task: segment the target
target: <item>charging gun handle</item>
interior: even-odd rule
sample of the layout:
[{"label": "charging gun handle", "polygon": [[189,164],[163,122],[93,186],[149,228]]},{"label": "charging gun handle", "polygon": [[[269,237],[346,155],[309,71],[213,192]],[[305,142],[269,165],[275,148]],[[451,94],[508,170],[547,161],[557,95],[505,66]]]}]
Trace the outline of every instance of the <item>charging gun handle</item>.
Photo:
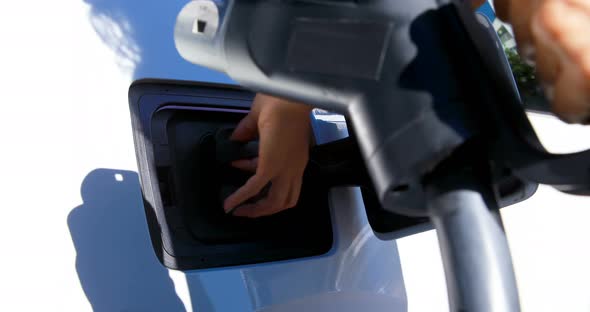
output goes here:
[{"label": "charging gun handle", "polygon": [[518,292],[507,240],[500,219],[496,217],[497,207],[492,191],[483,181],[478,181],[475,176],[465,173],[445,177],[428,184],[427,188],[429,216],[437,232],[438,240],[446,276],[450,310],[455,311],[520,311]]}]

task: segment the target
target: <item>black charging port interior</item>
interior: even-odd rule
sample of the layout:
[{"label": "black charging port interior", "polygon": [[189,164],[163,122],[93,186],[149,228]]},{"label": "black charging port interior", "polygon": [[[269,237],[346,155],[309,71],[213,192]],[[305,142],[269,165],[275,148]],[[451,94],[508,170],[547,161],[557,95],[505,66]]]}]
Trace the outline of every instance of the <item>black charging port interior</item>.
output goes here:
[{"label": "black charging port interior", "polygon": [[[297,206],[274,215],[253,219],[224,214],[222,203],[228,189],[236,189],[252,175],[218,162],[215,147],[215,133],[221,129],[233,128],[247,114],[252,93],[238,90],[227,90],[224,94],[227,99],[219,99],[216,88],[192,88],[186,92],[199,92],[200,98],[188,98],[168,93],[165,88],[159,90],[159,94],[151,96],[139,96],[146,91],[139,86],[131,91],[139,93],[135,101],[131,101],[135,135],[145,207],[152,240],[156,254],[164,265],[173,269],[195,269],[257,263],[321,255],[332,249],[333,237],[327,187],[320,185],[311,177],[305,177],[302,192]],[[212,93],[210,98],[203,96]]]}]

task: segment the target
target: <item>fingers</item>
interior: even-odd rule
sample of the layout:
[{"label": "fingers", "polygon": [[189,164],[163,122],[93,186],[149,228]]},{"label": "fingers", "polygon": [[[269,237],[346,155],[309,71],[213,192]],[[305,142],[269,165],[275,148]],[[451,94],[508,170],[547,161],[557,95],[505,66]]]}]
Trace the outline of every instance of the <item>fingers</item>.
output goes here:
[{"label": "fingers", "polygon": [[[535,39],[535,45],[538,50],[536,54],[536,70],[543,82],[547,84],[553,84],[557,78],[560,68],[560,53],[555,45],[554,41],[544,28],[545,28],[543,20],[547,18],[542,14],[538,14],[533,20],[531,29]],[[549,92],[548,96],[553,96],[553,92]]]},{"label": "fingers", "polygon": [[246,142],[246,141],[250,141],[256,139],[258,133],[257,122],[257,117],[251,113],[242,119],[235,129],[230,138],[230,140]]},{"label": "fingers", "polygon": [[270,182],[272,183],[267,197],[254,204],[241,205],[233,214],[237,216],[256,217],[269,215],[294,206],[300,194],[302,176],[308,161],[311,129],[310,122],[310,107],[296,103],[258,93],[254,100],[250,114],[242,120],[234,132],[232,139],[246,141],[258,136],[260,141],[258,159],[252,160],[239,160],[232,163],[234,167],[247,171],[256,172],[255,177],[250,179],[243,187],[226,199],[224,206],[226,212],[258,194],[262,188]]},{"label": "fingers", "polygon": [[536,44],[538,52],[535,55],[536,72],[545,84],[550,84],[554,83],[560,70],[560,61],[558,52],[550,45],[554,44],[548,40],[548,38],[536,36]]},{"label": "fingers", "polygon": [[564,70],[562,75],[560,75],[555,85],[553,108],[556,114],[566,121],[572,123],[588,123],[588,118],[590,115],[590,100],[587,93],[582,95],[580,92],[572,92],[572,89],[582,89],[583,80],[579,78],[578,73],[574,70]]},{"label": "fingers", "polygon": [[254,204],[246,205],[239,208],[234,212],[234,216],[254,218],[271,215],[286,209],[291,208],[290,203],[291,198],[289,197],[292,193],[293,187],[291,183],[291,179],[281,179],[275,183],[274,181],[267,197]]},{"label": "fingers", "polygon": [[274,182],[267,197],[249,207],[242,207],[235,212],[234,215],[255,218],[270,215],[285,209],[287,196],[288,196],[290,186],[288,180],[284,179],[280,179],[279,181]]},{"label": "fingers", "polygon": [[302,185],[302,180],[303,180],[301,176],[299,176],[293,183],[291,188],[291,192],[289,194],[287,201],[287,209],[295,207],[297,204],[300,196]]},{"label": "fingers", "polygon": [[590,37],[588,34],[588,28],[590,25],[590,10],[579,9],[579,6],[570,4],[565,1],[548,1],[540,8],[533,21],[532,27],[536,36],[542,37],[547,36],[564,55],[563,56],[568,57],[577,62],[582,61],[583,57],[587,55],[590,47]]},{"label": "fingers", "polygon": [[495,0],[494,3],[494,8],[497,15],[500,19],[504,21],[508,21],[509,17],[510,0]]},{"label": "fingers", "polygon": [[280,101],[280,99],[274,97],[259,93],[258,92],[252,102],[251,110],[247,116],[243,119],[240,122],[232,134],[230,138],[231,140],[242,141],[250,141],[256,139],[258,132],[258,124],[260,112],[268,109],[269,104],[273,104],[273,102]]},{"label": "fingers", "polygon": [[234,161],[230,164],[234,167],[241,170],[249,172],[253,172],[253,173],[257,171],[258,163],[258,157],[251,159],[245,159]]},{"label": "fingers", "polygon": [[226,199],[224,203],[224,210],[226,213],[230,211],[243,202],[252,197],[258,194],[262,189],[270,180],[269,178],[266,178],[260,175],[254,175],[240,188]]},{"label": "fingers", "polygon": [[508,8],[502,8],[508,12],[508,17],[507,21],[511,23],[514,31],[520,53],[526,60],[535,60],[534,56],[535,50],[533,46],[533,40],[531,30],[531,20],[533,15],[532,12],[535,12],[541,1],[537,0],[514,0],[509,1]]},{"label": "fingers", "polygon": [[532,22],[532,29],[538,50],[537,55],[537,69],[542,79],[547,83],[552,84],[552,107],[555,113],[566,121],[576,123],[587,123],[590,116],[590,36],[586,33],[590,26],[590,0],[570,0],[568,1],[546,1],[539,9]]},{"label": "fingers", "polygon": [[586,0],[567,0],[566,2],[570,3],[570,4],[578,7],[579,8],[584,10],[588,13],[590,13],[590,1]]}]

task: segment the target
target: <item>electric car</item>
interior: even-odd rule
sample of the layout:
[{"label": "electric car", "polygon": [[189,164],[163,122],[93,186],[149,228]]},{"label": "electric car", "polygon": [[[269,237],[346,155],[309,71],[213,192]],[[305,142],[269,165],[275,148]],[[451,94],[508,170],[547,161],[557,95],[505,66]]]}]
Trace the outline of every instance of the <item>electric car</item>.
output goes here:
[{"label": "electric car", "polygon": [[[449,311],[449,301],[437,235],[427,218],[381,214],[370,183],[366,184],[366,169],[358,157],[358,144],[347,117],[327,110],[314,110],[312,120],[319,169],[310,168],[299,208],[267,220],[234,220],[213,209],[224,196],[221,188],[244,179],[236,173],[228,173],[230,183],[224,178],[217,151],[223,140],[218,138],[219,130],[230,129],[247,113],[253,94],[224,74],[188,63],[175,49],[174,30],[177,17],[188,1],[85,0],[64,2],[8,2],[1,4],[0,21],[4,43],[0,60],[3,101],[1,171],[3,205],[0,232],[3,248],[0,270],[1,311]],[[505,194],[511,198],[500,212],[511,252],[522,311],[589,311],[590,267],[588,198],[564,194],[546,185],[508,187]],[[554,153],[570,153],[590,148],[590,127],[567,125],[538,108],[526,113],[545,148]],[[478,18],[495,34],[493,23],[484,14]],[[327,170],[334,161],[338,170]]]}]

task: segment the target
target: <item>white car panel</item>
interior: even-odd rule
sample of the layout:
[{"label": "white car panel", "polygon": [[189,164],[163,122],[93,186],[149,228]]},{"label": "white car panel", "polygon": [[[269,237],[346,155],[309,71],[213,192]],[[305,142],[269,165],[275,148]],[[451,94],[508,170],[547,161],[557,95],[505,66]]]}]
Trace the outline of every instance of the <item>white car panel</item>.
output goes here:
[{"label": "white car panel", "polygon": [[[126,311],[287,311],[304,307],[342,311],[342,305],[351,309],[360,303],[368,310],[448,311],[444,278],[435,233],[431,231],[388,242],[378,241],[367,228],[356,190],[339,189],[332,192],[333,208],[338,236],[336,248],[332,254],[311,260],[201,272],[171,273],[158,263],[151,249],[139,189],[126,91],[133,79],[146,77],[229,82],[228,77],[189,65],[175,53],[172,37],[174,21],[184,1],[89,0],[85,1],[6,1],[0,4],[0,33],[3,43],[0,55],[0,87],[2,98],[0,124],[0,181],[2,204],[0,220],[0,240],[3,252],[0,262],[0,311]],[[503,210],[524,311],[590,311],[590,251],[587,247],[590,239],[590,199],[565,195],[543,186],[535,196],[526,202]],[[570,127],[543,115],[532,119],[544,143],[559,151],[580,150],[580,142],[590,148],[590,127]]]}]

